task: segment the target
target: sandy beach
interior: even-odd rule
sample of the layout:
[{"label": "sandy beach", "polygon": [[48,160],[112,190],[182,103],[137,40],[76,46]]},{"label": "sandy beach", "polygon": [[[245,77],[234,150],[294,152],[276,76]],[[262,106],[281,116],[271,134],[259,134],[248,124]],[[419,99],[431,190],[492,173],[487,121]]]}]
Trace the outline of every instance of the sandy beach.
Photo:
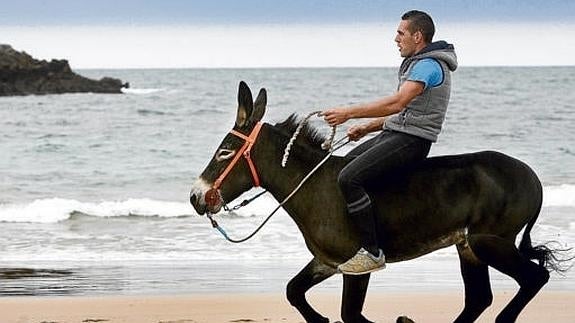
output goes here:
[{"label": "sandy beach", "polygon": [[[90,322],[129,323],[206,323],[243,322],[303,322],[302,318],[289,304],[282,293],[244,294],[233,293],[231,294],[203,294],[180,296],[136,296],[70,297],[9,297],[0,299],[0,322],[13,323],[86,323]],[[450,322],[455,318],[463,303],[463,295],[455,292],[398,293],[386,294],[380,292],[368,294],[364,312],[367,317],[378,322],[394,322],[398,316],[406,315],[416,322]],[[528,306],[519,318],[519,322],[575,322],[575,292],[543,291]],[[339,319],[340,296],[335,293],[310,293],[308,298],[319,311],[335,322]],[[496,293],[493,306],[480,318],[479,322],[493,322],[496,315],[513,294],[512,291]]]}]

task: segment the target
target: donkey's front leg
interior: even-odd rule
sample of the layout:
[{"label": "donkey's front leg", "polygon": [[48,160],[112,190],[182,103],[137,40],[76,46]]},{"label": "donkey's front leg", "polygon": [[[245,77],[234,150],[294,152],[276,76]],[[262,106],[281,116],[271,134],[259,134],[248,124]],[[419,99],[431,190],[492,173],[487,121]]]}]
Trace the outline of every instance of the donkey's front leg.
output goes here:
[{"label": "donkey's front leg", "polygon": [[322,323],[329,322],[328,318],[324,317],[313,309],[307,301],[305,295],[308,290],[315,285],[323,281],[336,273],[336,269],[323,264],[315,258],[307,264],[287,285],[287,298],[291,305],[295,307],[300,312],[307,322],[320,322]]}]

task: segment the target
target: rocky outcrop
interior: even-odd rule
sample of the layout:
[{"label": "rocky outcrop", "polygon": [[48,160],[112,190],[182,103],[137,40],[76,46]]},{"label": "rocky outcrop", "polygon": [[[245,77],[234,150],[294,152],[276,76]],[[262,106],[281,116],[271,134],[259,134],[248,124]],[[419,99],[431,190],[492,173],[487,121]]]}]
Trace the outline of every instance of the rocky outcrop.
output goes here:
[{"label": "rocky outcrop", "polygon": [[93,80],[79,75],[73,72],[70,67],[67,60],[58,60],[54,59],[49,62],[45,60],[39,60],[35,59],[26,53],[16,51],[9,45],[4,45],[0,44],[0,96],[42,94],[76,93],[81,92],[106,93],[122,93],[121,89],[129,85],[116,78],[105,77],[100,80]]}]

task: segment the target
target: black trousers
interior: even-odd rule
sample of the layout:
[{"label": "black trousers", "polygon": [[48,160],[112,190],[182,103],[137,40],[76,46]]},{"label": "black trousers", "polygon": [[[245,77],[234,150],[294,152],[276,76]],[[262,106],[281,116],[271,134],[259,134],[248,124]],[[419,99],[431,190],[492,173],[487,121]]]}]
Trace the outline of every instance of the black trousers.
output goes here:
[{"label": "black trousers", "polygon": [[376,233],[370,198],[366,192],[365,188],[368,183],[372,182],[383,175],[394,170],[426,158],[431,147],[431,141],[412,135],[384,129],[381,133],[356,147],[345,156],[351,160],[341,171],[338,178],[338,183],[347,203],[348,213],[361,235],[363,247],[373,253],[378,251]]}]

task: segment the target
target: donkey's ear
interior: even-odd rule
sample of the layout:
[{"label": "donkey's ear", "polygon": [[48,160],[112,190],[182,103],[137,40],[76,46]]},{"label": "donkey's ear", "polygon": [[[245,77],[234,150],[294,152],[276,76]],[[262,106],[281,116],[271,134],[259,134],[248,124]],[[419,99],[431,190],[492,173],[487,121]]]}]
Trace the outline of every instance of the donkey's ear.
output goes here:
[{"label": "donkey's ear", "polygon": [[250,116],[252,115],[253,109],[253,100],[251,91],[245,82],[241,81],[239,85],[238,96],[238,107],[236,119],[236,127],[242,127],[246,125]]},{"label": "donkey's ear", "polygon": [[267,93],[264,87],[262,90],[261,88],[254,104],[254,109],[252,117],[250,118],[252,122],[256,123],[257,122],[261,120],[265,113],[267,102]]}]

